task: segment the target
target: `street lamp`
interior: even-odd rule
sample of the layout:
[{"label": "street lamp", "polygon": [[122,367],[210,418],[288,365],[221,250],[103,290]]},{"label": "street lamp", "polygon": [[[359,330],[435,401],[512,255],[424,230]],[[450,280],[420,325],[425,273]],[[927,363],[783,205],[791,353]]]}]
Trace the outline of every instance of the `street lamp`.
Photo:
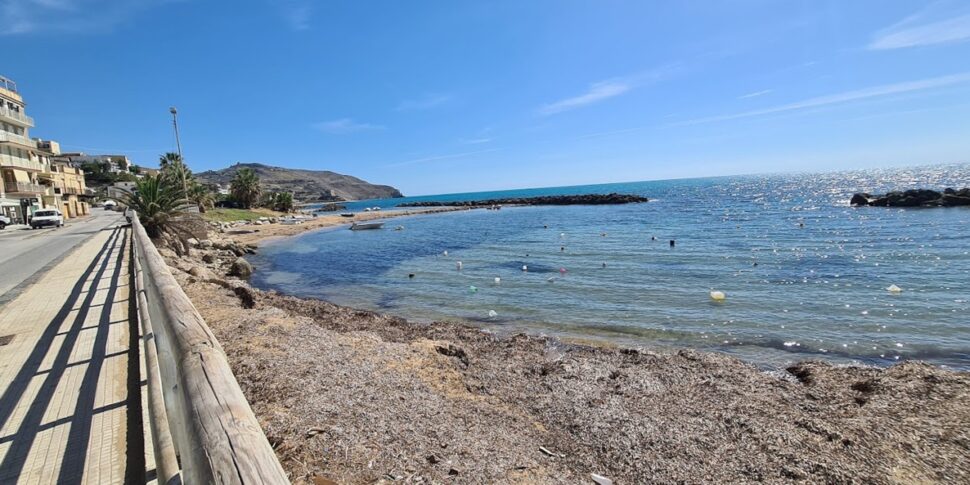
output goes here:
[{"label": "street lamp", "polygon": [[[180,139],[177,118],[177,109],[173,105],[169,110],[173,118],[173,123],[175,138],[177,146],[177,150],[181,164],[183,165],[180,169],[183,185],[183,197],[186,201],[188,200],[187,185],[185,170],[185,164],[180,143]],[[185,210],[188,212],[188,205],[186,204]]]}]

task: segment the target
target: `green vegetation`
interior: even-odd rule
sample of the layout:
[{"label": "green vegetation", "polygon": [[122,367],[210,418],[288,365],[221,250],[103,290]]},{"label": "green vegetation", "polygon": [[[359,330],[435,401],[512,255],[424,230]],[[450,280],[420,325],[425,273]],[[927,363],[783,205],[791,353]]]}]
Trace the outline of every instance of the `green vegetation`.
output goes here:
[{"label": "green vegetation", "polygon": [[85,177],[87,184],[94,186],[111,185],[117,182],[126,181],[132,181],[136,180],[135,174],[127,173],[115,173],[111,172],[111,162],[106,161],[102,162],[85,162],[81,164],[82,171],[85,172]]},{"label": "green vegetation", "polygon": [[259,178],[253,170],[247,168],[238,171],[230,184],[230,192],[234,201],[240,206],[247,209],[255,206],[260,199],[261,189],[259,182]]},{"label": "green vegetation", "polygon": [[261,217],[271,217],[278,216],[279,213],[265,209],[243,209],[221,208],[215,208],[207,211],[204,215],[206,220],[221,222],[248,221],[252,221],[257,220]]},{"label": "green vegetation", "polygon": [[151,239],[159,237],[166,228],[173,216],[183,209],[185,201],[179,197],[179,192],[171,186],[160,176],[147,176],[136,181],[134,191],[123,196],[122,201],[129,208],[137,212],[140,221]]}]

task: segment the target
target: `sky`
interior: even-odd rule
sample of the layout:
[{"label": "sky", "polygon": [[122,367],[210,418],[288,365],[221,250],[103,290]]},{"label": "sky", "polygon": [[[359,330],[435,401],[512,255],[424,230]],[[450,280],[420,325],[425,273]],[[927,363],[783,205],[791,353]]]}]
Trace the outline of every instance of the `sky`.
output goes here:
[{"label": "sky", "polygon": [[169,106],[178,107],[183,155],[195,172],[242,162],[334,171],[397,187],[408,195],[757,173],[820,171],[970,161],[970,1],[823,0],[643,1],[514,0],[489,2],[430,1],[214,0],[0,0],[0,74],[15,81],[36,123],[31,135],[59,141],[65,151],[127,154],[136,163],[154,167],[160,154],[175,148]]}]

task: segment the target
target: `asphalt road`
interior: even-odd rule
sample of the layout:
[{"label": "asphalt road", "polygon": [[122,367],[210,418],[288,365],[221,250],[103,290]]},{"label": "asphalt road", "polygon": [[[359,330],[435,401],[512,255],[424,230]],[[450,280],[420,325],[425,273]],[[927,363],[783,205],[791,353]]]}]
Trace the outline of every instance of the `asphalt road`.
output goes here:
[{"label": "asphalt road", "polygon": [[[103,229],[126,223],[123,213],[94,208],[89,216],[67,221],[62,228],[48,228],[32,230],[21,227],[12,226],[0,231],[0,305],[12,300],[25,287],[29,285],[34,276],[38,276],[58,262],[65,254],[85,240]],[[57,294],[52,298],[60,298]]]}]

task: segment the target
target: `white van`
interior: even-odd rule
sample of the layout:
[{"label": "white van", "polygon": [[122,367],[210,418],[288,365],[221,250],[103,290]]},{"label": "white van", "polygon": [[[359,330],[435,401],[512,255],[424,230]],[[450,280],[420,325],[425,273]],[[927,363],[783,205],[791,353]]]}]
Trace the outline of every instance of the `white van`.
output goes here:
[{"label": "white van", "polygon": [[64,226],[64,221],[62,213],[57,209],[42,209],[34,212],[33,216],[30,221],[30,225],[31,229],[35,229],[48,226],[59,227]]}]

